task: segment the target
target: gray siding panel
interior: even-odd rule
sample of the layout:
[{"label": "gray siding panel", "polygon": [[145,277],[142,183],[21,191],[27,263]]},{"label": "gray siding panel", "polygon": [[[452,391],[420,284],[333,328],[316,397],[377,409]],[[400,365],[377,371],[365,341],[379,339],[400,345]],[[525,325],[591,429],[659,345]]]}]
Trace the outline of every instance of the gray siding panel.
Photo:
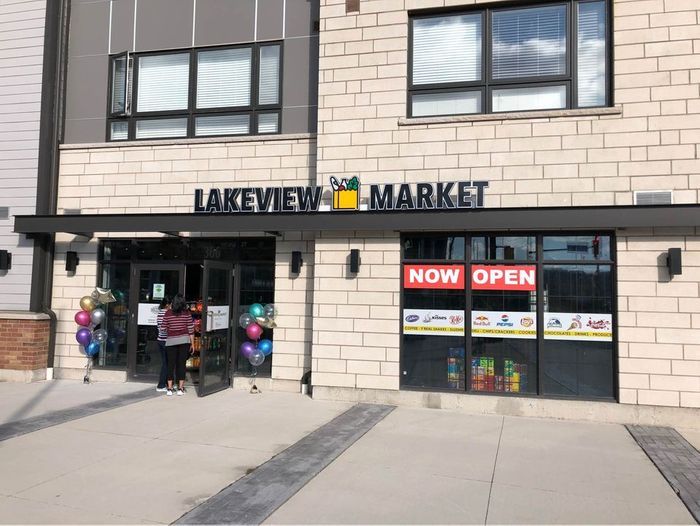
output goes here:
[{"label": "gray siding panel", "polygon": [[14,215],[35,213],[41,92],[41,77],[46,0],[4,0],[0,5],[0,205],[9,207],[10,219],[0,221],[0,249],[9,250],[13,256],[12,269],[5,274],[0,274],[0,310],[10,309],[25,310],[29,308],[32,262],[32,242],[13,233]]}]

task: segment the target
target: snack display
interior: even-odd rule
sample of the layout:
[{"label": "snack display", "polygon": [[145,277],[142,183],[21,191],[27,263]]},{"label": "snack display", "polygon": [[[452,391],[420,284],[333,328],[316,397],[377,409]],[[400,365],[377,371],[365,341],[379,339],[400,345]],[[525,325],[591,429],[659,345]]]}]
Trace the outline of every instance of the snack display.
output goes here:
[{"label": "snack display", "polygon": [[465,352],[464,348],[448,348],[447,369],[447,384],[448,388],[457,389],[465,389]]},{"label": "snack display", "polygon": [[496,392],[509,392],[514,393],[527,392],[528,372],[528,368],[527,364],[520,364],[511,359],[503,359],[503,375],[496,375],[495,358],[483,356],[472,358],[471,364],[471,391]]}]

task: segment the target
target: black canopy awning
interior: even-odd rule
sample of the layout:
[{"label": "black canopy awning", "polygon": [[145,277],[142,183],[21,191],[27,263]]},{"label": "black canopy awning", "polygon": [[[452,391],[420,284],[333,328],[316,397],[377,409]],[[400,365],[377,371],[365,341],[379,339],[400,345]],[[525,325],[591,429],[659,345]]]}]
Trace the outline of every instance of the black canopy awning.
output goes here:
[{"label": "black canopy awning", "polygon": [[379,231],[383,230],[404,231],[503,230],[555,230],[608,229],[644,227],[679,227],[700,226],[700,204],[690,205],[515,208],[486,208],[453,210],[357,212],[277,213],[213,214],[108,214],[86,215],[16,216],[14,232],[30,235],[56,233],[60,232],[91,236],[96,232],[162,232],[167,233],[190,232],[225,233],[248,232],[329,231]]}]

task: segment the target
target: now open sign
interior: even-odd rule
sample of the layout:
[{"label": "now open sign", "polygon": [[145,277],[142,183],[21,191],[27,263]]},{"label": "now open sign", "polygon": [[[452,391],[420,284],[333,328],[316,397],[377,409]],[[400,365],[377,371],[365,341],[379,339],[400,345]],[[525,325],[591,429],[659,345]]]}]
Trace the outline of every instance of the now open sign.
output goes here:
[{"label": "now open sign", "polygon": [[465,285],[464,267],[460,265],[404,265],[404,288],[423,289],[464,289]]},{"label": "now open sign", "polygon": [[532,291],[536,290],[536,265],[473,265],[471,284],[473,290],[501,290]]}]

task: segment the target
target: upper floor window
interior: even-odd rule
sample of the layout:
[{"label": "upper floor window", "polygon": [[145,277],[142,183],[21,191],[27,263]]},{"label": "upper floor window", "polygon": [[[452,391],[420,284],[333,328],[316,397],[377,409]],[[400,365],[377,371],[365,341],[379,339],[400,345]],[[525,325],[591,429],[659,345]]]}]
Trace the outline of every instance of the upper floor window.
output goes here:
[{"label": "upper floor window", "polygon": [[606,0],[565,0],[560,2],[513,7],[473,10],[452,14],[418,15],[411,18],[409,90],[409,115],[413,117],[593,107],[609,105],[609,50]]},{"label": "upper floor window", "polygon": [[123,54],[112,57],[110,68],[110,100],[107,138],[111,140],[199,137],[279,133],[281,106],[281,46],[278,42],[242,46],[157,53]]}]

